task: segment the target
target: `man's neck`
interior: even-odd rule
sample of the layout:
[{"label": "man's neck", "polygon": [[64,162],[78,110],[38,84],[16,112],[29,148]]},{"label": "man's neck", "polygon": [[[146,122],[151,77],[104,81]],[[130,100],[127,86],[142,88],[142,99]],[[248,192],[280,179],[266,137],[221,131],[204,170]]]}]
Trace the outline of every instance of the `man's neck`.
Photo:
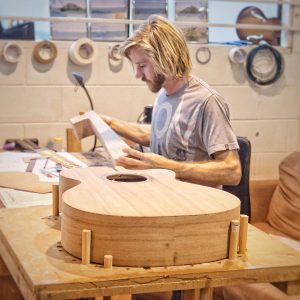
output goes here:
[{"label": "man's neck", "polygon": [[163,86],[164,87],[166,91],[168,96],[170,96],[174,94],[180,90],[183,86],[187,84],[188,80],[188,79],[186,76],[180,79],[172,78],[167,78],[164,83]]}]

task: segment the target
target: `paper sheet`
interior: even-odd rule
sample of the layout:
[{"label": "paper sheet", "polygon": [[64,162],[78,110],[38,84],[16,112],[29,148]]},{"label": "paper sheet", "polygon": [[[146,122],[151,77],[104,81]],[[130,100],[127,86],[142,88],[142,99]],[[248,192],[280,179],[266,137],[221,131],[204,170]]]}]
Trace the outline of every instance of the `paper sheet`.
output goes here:
[{"label": "paper sheet", "polygon": [[[0,172],[11,172],[9,171],[25,172],[28,165],[28,161],[33,158],[39,158],[36,159],[32,173],[36,174],[41,182],[58,182],[59,174],[56,169],[56,163],[50,159],[43,157],[37,153],[19,152],[0,152]],[[73,162],[81,167],[87,167],[87,165],[68,152],[58,152],[59,155]]]},{"label": "paper sheet", "polygon": [[[57,164],[53,161],[36,153],[20,152],[0,152],[0,172],[26,172],[29,162],[32,158],[36,158],[32,171],[32,173],[38,175],[40,181],[54,183],[59,181],[59,173],[56,168]],[[52,193],[42,194],[23,191],[6,188],[0,188],[0,199],[5,207],[21,207],[43,205],[50,205],[52,202]],[[68,152],[58,152],[59,155],[73,162],[81,167],[87,167],[87,165]]]},{"label": "paper sheet", "polygon": [[0,155],[0,170],[1,172],[14,171],[18,171],[23,172],[25,171],[28,164],[24,162],[24,158],[26,157],[33,158],[39,156],[38,154],[34,153],[14,152],[1,152]]},{"label": "paper sheet", "polygon": [[22,191],[6,188],[0,188],[0,199],[5,207],[8,208],[29,207],[27,206],[49,205],[52,204],[52,193],[42,194],[28,192]]}]

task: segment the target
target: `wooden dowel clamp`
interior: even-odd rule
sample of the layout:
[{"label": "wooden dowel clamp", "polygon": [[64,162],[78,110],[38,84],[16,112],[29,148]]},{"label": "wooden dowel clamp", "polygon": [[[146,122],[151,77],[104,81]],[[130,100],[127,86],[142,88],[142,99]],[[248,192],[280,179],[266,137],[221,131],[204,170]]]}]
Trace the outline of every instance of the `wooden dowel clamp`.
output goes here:
[{"label": "wooden dowel clamp", "polygon": [[229,254],[229,259],[235,259],[237,258],[237,254],[239,237],[239,220],[232,220],[231,223],[230,231],[230,235]]},{"label": "wooden dowel clamp", "polygon": [[111,255],[104,255],[104,268],[107,269],[111,269],[113,264],[113,256]]},{"label": "wooden dowel clamp", "polygon": [[59,184],[53,184],[52,187],[52,212],[53,216],[59,216]]},{"label": "wooden dowel clamp", "polygon": [[249,217],[246,215],[240,215],[240,223],[239,240],[239,254],[245,254],[247,249],[247,243],[248,225]]},{"label": "wooden dowel clamp", "polygon": [[82,264],[88,265],[89,263],[90,265],[91,249],[91,230],[85,229],[83,230],[82,231]]}]

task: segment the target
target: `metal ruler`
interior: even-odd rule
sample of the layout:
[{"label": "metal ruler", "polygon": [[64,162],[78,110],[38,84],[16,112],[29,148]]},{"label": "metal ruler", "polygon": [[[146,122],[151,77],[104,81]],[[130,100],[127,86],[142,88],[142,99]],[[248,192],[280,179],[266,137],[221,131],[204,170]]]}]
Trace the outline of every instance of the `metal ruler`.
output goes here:
[{"label": "metal ruler", "polygon": [[57,163],[58,163],[67,168],[76,168],[80,166],[60,155],[56,152],[52,150],[46,149],[40,149],[35,152],[39,153],[42,156],[47,157],[53,161],[54,161]]},{"label": "metal ruler", "polygon": [[30,159],[27,166],[25,171],[28,172],[32,172],[34,168],[36,161],[36,160],[37,159],[34,158]]}]

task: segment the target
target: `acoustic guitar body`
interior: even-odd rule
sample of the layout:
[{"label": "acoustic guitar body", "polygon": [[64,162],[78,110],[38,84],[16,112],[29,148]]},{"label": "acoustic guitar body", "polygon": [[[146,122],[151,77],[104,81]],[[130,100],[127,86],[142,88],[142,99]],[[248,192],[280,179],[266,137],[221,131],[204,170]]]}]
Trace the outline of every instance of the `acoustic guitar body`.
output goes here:
[{"label": "acoustic guitar body", "polygon": [[[280,26],[282,21],[278,18],[267,18],[262,11],[258,8],[254,6],[248,6],[241,10],[237,18],[236,22],[237,24],[270,25],[275,25]],[[240,28],[241,29],[237,29],[237,33],[238,37],[242,40],[246,40],[251,42],[254,44],[259,44],[263,40],[267,42],[272,45],[278,45],[281,31],[272,30]]]},{"label": "acoustic guitar body", "polygon": [[82,240],[81,242],[82,230],[87,229],[91,230],[91,262],[103,264],[103,257],[108,254],[113,256],[113,265],[118,266],[145,267],[181,265],[209,262],[226,258],[228,254],[230,223],[232,219],[239,219],[240,211],[240,202],[238,198],[221,190],[184,182],[176,180],[172,171],[164,170],[151,170],[133,171],[120,168],[116,171],[107,167],[67,169],[60,173],[60,189],[62,201],[62,245],[66,251],[81,259]]}]

